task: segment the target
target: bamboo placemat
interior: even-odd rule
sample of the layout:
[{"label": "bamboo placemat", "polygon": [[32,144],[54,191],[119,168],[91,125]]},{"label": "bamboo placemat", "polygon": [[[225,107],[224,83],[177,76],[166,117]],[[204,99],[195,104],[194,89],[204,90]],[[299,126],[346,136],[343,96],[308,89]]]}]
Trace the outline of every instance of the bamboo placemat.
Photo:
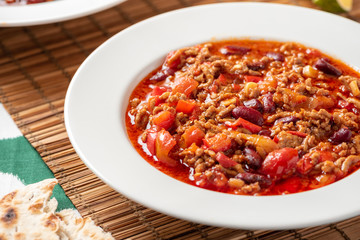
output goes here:
[{"label": "bamboo placemat", "polygon": [[[111,232],[116,239],[319,239],[360,239],[360,216],[333,224],[302,229],[282,231],[268,231],[262,230],[252,231],[221,228],[192,223],[171,217],[152,210],[131,201],[113,190],[105,184],[88,169],[78,157],[69,141],[64,124],[63,113],[65,93],[73,75],[85,58],[97,47],[114,34],[139,21],[164,12],[184,7],[208,3],[221,2],[214,0],[205,1],[191,0],[129,0],[110,9],[90,16],[64,22],[39,26],[6,28],[0,29],[0,100],[11,115],[24,135],[38,152],[46,163],[54,173],[67,194],[83,216],[89,216],[107,231]],[[274,2],[316,8],[309,0],[277,0],[264,2]],[[360,22],[360,0],[354,0],[354,10],[344,16]]]}]

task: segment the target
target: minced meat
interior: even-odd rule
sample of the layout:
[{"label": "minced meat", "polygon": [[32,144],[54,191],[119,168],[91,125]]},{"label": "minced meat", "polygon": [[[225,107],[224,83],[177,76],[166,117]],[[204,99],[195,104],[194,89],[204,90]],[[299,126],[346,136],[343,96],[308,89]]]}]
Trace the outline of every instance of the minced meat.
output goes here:
[{"label": "minced meat", "polygon": [[173,177],[196,186],[222,192],[252,195],[273,195],[300,192],[320,187],[341,179],[360,167],[360,139],[359,132],[360,89],[360,74],[343,63],[328,56],[317,50],[292,42],[288,43],[269,41],[241,40],[233,40],[207,43],[185,48],[170,52],[162,65],[140,82],[131,95],[127,112],[127,127],[129,136],[137,151],[149,162],[160,170]]}]

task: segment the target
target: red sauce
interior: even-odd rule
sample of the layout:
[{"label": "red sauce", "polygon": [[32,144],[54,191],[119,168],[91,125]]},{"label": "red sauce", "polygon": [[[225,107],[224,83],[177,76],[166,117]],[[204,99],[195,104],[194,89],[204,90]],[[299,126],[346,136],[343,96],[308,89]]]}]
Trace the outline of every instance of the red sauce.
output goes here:
[{"label": "red sauce", "polygon": [[[346,102],[347,98],[354,97],[352,92],[344,86],[335,73],[325,74],[320,70],[314,67],[320,59],[324,59],[341,72],[341,76],[351,76],[360,79],[360,74],[345,64],[322,53],[317,50],[309,48],[296,44],[288,50],[280,50],[285,47],[283,42],[242,40],[211,42],[210,54],[221,59],[240,62],[246,60],[247,64],[253,61],[258,62],[272,52],[281,53],[276,57],[286,56],[284,60],[277,61],[279,66],[291,70],[295,65],[303,67],[311,66],[314,71],[321,74],[322,78],[312,77],[312,86],[320,87],[325,85],[330,94],[326,99],[305,91],[294,100],[300,102],[292,107],[292,111],[311,110],[312,104],[309,99],[319,98],[321,102],[316,105],[315,110],[324,108],[331,114],[336,110],[344,108],[358,116],[359,110],[353,103]],[[169,157],[176,160],[175,166],[171,166],[157,159],[156,154],[150,154],[146,144],[141,139],[144,129],[135,126],[135,116],[137,111],[133,112],[130,103],[127,110],[126,124],[129,138],[137,151],[146,161],[162,172],[172,177],[188,184],[226,193],[266,195],[274,195],[301,192],[321,187],[339,180],[355,171],[360,167],[360,163],[353,164],[346,173],[341,171],[329,172],[311,170],[311,174],[298,172],[294,167],[279,177],[273,176],[268,172],[250,167],[240,161],[245,172],[266,175],[272,182],[269,186],[263,187],[257,191],[244,192],[230,184],[199,184],[199,179],[195,180],[195,167],[190,165],[178,154],[187,147],[181,146],[181,137],[172,127],[168,131],[176,142],[176,146],[168,153]],[[165,65],[175,64],[177,72],[187,72],[192,64],[188,59],[195,56],[188,55],[184,58],[184,50],[180,55],[184,59],[176,59],[172,62],[168,62],[175,53],[170,53],[163,65],[153,71],[138,84],[130,96],[130,100],[138,99],[142,101],[143,106],[149,106],[148,102],[155,86],[164,86],[169,89],[170,93],[174,95],[174,76],[170,73],[163,79],[154,80],[154,76],[163,70]],[[227,79],[231,79],[231,83],[223,84],[232,85],[234,92],[240,92],[246,84],[246,77],[250,73],[236,73],[223,69],[219,71]],[[260,64],[252,66],[254,76],[259,75],[255,72],[260,73],[260,78],[266,78],[265,74],[270,72],[272,62],[276,62],[273,58],[265,67]],[[263,96],[268,92],[272,94],[277,94],[276,90],[265,84],[261,79],[257,86],[261,89],[261,94],[257,98],[265,105]],[[240,46],[245,53],[241,54],[222,54],[225,46]],[[274,114],[264,111],[262,114],[265,122],[260,129],[270,129],[275,123],[266,120]],[[222,153],[231,160],[234,158],[234,149],[217,151]],[[301,80],[297,79],[287,86],[293,93]],[[197,104],[202,102],[192,92],[187,98]],[[300,56],[302,63],[296,64],[290,60],[292,56]],[[306,137],[308,133],[298,131],[288,131],[300,137]],[[239,151],[244,151],[244,146],[240,146],[232,140],[232,147],[239,148]],[[285,111],[290,111],[283,105],[276,103],[276,108]],[[220,171],[228,180],[236,176]],[[328,142],[329,135],[324,135],[318,141]],[[215,89],[209,87],[207,98],[211,97],[211,92]],[[194,114],[196,107],[190,115],[195,119],[200,113]],[[305,153],[298,152],[299,160],[304,158]],[[330,149],[335,152],[337,144],[333,144]],[[231,161],[230,166],[226,169],[235,171]],[[174,109],[177,102],[167,104]],[[271,139],[276,142],[277,135],[272,134]],[[243,177],[239,179],[250,185],[255,183],[245,181]],[[262,166],[269,153],[262,157]],[[151,120],[146,127],[147,130],[153,125]],[[243,106],[242,101],[237,101],[236,106]],[[220,164],[223,170],[229,162]],[[194,47],[203,50],[204,44]],[[194,76],[198,75],[199,67],[194,71]],[[315,146],[313,150],[320,150],[320,146]],[[250,77],[251,81],[257,81],[257,78]],[[203,145],[197,148],[210,149]],[[342,94],[345,100],[340,98],[338,93]],[[217,91],[225,86],[219,85]],[[219,126],[226,128],[222,122]],[[339,129],[343,125],[333,127]],[[353,133],[353,138],[355,129],[351,129]],[[201,63],[206,65],[206,60]],[[222,161],[215,162],[219,165]],[[216,79],[220,79],[217,73]],[[333,163],[337,159],[331,159]],[[214,174],[219,173],[215,170]],[[321,156],[325,158],[326,154]]]}]

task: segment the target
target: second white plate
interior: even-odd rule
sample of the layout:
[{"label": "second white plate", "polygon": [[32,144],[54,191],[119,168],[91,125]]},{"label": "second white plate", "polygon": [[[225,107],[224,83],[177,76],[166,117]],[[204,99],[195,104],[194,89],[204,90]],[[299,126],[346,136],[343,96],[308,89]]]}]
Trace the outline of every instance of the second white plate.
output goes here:
[{"label": "second white plate", "polygon": [[5,27],[24,26],[44,24],[63,21],[91,14],[111,7],[124,1],[125,0],[56,0],[48,2],[17,6],[0,6],[0,27]]}]

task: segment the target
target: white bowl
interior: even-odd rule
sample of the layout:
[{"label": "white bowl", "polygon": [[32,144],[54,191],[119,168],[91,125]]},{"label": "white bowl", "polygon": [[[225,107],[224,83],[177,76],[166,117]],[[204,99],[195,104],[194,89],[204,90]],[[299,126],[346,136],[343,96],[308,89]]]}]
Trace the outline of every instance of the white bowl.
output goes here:
[{"label": "white bowl", "polygon": [[124,1],[125,0],[54,0],[54,1],[35,4],[21,5],[16,6],[14,5],[0,6],[0,27],[26,26],[44,24],[67,20],[91,14],[111,7]]},{"label": "white bowl", "polygon": [[311,226],[333,222],[360,215],[360,171],[356,172],[342,180],[320,189],[295,194],[276,196],[243,196],[221,193],[203,189],[186,184],[170,177],[159,171],[142,159],[128,139],[125,124],[125,114],[130,94],[138,82],[152,70],[159,65],[169,51],[183,47],[216,39],[223,39],[235,37],[247,37],[273,40],[296,41],[315,48],[342,60],[352,66],[360,66],[360,24],[341,17],[310,9],[284,5],[257,3],[223,3],[187,8],[163,14],[138,23],[119,33],[103,44],[88,57],[78,70],[69,87],[65,103],[65,122],[70,139],[79,156],[92,171],[113,188],[131,199],[157,211],[180,218],[204,224],[234,228],[253,229],[287,229]]}]

